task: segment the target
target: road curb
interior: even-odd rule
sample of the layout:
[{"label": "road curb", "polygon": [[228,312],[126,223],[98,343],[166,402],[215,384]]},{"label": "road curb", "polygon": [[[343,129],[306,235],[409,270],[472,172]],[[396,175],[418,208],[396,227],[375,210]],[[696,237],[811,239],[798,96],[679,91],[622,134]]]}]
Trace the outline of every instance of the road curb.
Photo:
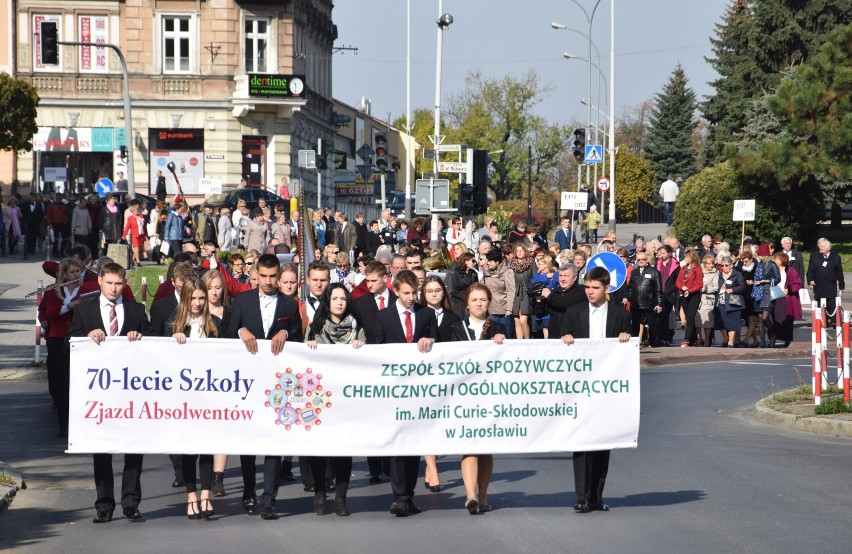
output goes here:
[{"label": "road curb", "polygon": [[47,380],[47,372],[45,364],[40,364],[28,367],[4,369],[0,369],[0,382],[7,381],[38,381]]},{"label": "road curb", "polygon": [[[726,361],[771,360],[789,358],[809,358],[812,353],[810,346],[794,345],[786,349],[771,348],[759,349],[738,348],[734,349],[708,348],[693,347],[683,349],[663,348],[640,352],[640,367],[644,368],[697,363],[704,363]],[[676,355],[672,355],[671,350],[675,350]],[[684,356],[680,353],[689,354]]]},{"label": "road curb", "polygon": [[18,490],[26,489],[26,484],[20,471],[0,461],[0,476],[10,477],[14,482],[12,483],[0,482],[0,511],[0,516],[8,509],[17,493]]},{"label": "road curb", "polygon": [[852,437],[852,422],[814,415],[805,416],[785,413],[774,409],[768,406],[767,402],[772,395],[757,402],[754,411],[754,418],[763,423],[792,430],[831,436],[846,437]]}]

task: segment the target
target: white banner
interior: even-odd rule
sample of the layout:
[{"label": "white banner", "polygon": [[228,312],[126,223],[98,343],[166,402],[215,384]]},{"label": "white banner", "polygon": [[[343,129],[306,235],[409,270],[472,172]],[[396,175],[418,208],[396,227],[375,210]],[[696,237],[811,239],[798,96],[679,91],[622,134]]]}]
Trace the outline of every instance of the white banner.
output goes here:
[{"label": "white banner", "polygon": [[299,343],[287,343],[279,357],[271,356],[269,341],[259,341],[259,354],[249,355],[240,341],[224,339],[197,339],[180,346],[174,339],[146,337],[135,343],[116,337],[98,345],[88,338],[71,340],[71,386],[68,452],[203,453],[355,456],[582,451],[636,447],[640,412],[639,345],[636,338],[622,345],[615,339],[579,340],[569,347],[556,340],[507,341],[503,344],[465,342],[436,344],[429,354],[418,354],[415,344],[368,345],[357,350],[345,345],[321,345],[314,351]]}]

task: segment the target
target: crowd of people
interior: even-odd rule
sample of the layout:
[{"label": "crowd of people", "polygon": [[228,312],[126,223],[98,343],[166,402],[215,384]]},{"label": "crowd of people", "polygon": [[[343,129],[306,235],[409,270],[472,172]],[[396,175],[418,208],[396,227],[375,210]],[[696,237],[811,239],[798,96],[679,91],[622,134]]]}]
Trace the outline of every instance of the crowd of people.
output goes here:
[{"label": "crowd of people", "polygon": [[[837,290],[845,287],[840,260],[823,238],[807,269],[789,237],[780,239],[780,248],[748,239],[739,247],[732,247],[721,237],[704,236],[700,244],[684,247],[672,236],[646,242],[639,236],[630,247],[620,247],[610,232],[597,244],[576,244],[570,218],[564,218],[550,240],[540,227],[520,221],[502,237],[492,217],[486,215],[482,229],[455,216],[439,230],[435,247],[424,220],[400,221],[385,213],[369,223],[360,212],[351,224],[345,212],[311,211],[307,230],[297,210],[289,214],[280,206],[237,207],[234,213],[205,206],[193,214],[185,203],[158,206],[148,215],[131,210],[123,226],[132,236],[162,238],[155,258],[170,261],[166,281],[157,289],[149,316],[127,285],[125,268],[102,256],[91,270],[92,249],[78,242],[61,262],[45,262],[44,270],[57,279],[38,308],[47,333],[49,389],[57,409],[60,435],[68,434],[69,337],[87,336],[98,342],[116,334],[135,341],[142,336],[171,337],[179,343],[214,336],[240,340],[249,353],[269,347],[276,356],[293,340],[320,351],[326,344],[347,344],[357,349],[366,344],[413,343],[427,353],[435,342],[485,340],[499,345],[510,339],[557,338],[570,345],[575,338],[612,337],[624,341],[635,335],[647,347],[673,346],[676,327],[683,329],[682,347],[713,345],[718,330],[720,347],[770,347],[792,342],[793,321],[802,317],[798,291],[808,286],[832,308]],[[186,517],[199,520],[214,515],[213,498],[224,494],[225,453],[173,455],[174,487],[186,487]],[[340,516],[350,515],[347,498],[353,461],[348,457],[310,457],[297,460],[305,490],[314,493],[314,512],[325,514],[328,494],[334,492],[333,511]],[[278,519],[275,506],[279,482],[295,480],[293,458],[265,456],[262,495],[256,496],[255,456],[241,456],[243,508],[268,520]],[[420,469],[420,456],[368,458],[369,483],[381,483],[389,476],[393,494],[389,512],[401,518],[422,511],[413,497]],[[602,497],[610,453],[591,452],[574,454],[576,512],[608,511]],[[466,508],[472,515],[491,511],[487,494],[494,462],[489,454],[471,453],[461,458]],[[115,508],[111,456],[99,453],[93,457],[97,494],[95,523],[110,522]],[[125,516],[139,518],[141,455],[126,455],[121,501]],[[609,290],[610,274],[601,267],[586,267],[593,254],[604,251],[615,252],[624,262],[628,278],[618,290]],[[306,230],[317,248],[303,275],[291,250],[302,248]],[[433,493],[442,489],[435,456],[425,453],[425,486]],[[142,243],[132,241],[135,260],[145,252]]]}]

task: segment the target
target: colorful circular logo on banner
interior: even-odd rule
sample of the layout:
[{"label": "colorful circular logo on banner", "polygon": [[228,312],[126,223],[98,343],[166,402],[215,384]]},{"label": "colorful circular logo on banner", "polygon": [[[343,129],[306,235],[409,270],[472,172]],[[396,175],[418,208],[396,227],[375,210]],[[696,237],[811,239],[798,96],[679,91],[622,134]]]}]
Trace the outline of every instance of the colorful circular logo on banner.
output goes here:
[{"label": "colorful circular logo on banner", "polygon": [[320,416],[323,410],[331,408],[332,404],[330,400],[331,392],[324,389],[321,383],[322,375],[318,374],[314,375],[312,369],[308,368],[302,373],[295,373],[292,368],[288,368],[282,373],[276,373],[277,382],[273,388],[265,391],[267,399],[264,406],[274,409],[276,416],[275,421],[276,425],[281,425],[285,430],[289,430],[296,426],[300,426],[308,432],[312,426],[321,424]]}]

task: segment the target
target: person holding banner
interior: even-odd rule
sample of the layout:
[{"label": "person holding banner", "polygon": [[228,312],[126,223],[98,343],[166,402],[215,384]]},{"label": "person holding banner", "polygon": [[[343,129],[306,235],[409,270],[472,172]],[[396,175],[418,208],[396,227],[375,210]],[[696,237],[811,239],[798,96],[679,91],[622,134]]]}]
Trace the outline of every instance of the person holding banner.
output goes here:
[{"label": "person holding banner", "polygon": [[[631,321],[630,315],[618,305],[607,301],[610,282],[609,272],[604,267],[594,267],[585,274],[584,286],[588,304],[567,312],[563,322],[561,335],[563,343],[570,346],[576,338],[589,338],[593,339],[616,338],[623,343],[630,339]],[[609,511],[609,506],[603,502],[603,491],[607,475],[610,456],[610,450],[587,452],[574,452],[573,459],[576,501],[573,509],[578,513],[587,513],[593,511]]]},{"label": "person holding banner", "polygon": [[[474,282],[465,292],[465,305],[467,316],[462,320],[456,321],[452,326],[452,341],[491,340],[500,346],[506,338],[506,330],[504,326],[491,320],[488,308],[492,298],[491,292],[484,284]],[[487,491],[493,471],[493,455],[481,454],[467,454],[462,456],[461,469],[466,495],[465,507],[471,515],[489,512],[491,508],[487,501]]]},{"label": "person holding banner", "polygon": [[[185,281],[180,288],[180,301],[173,318],[169,321],[168,328],[179,344],[185,344],[187,339],[196,339],[210,337],[218,337],[220,333],[221,319],[210,313],[207,287],[201,279],[192,278]],[[203,518],[209,519],[214,513],[210,495],[213,478],[213,454],[184,454],[180,456],[182,465],[182,474],[187,493],[187,518],[194,520]],[[197,460],[201,481],[201,494],[199,499],[196,487],[196,462]]]},{"label": "person holding banner", "polygon": [[[395,302],[377,313],[375,332],[372,343],[379,344],[415,343],[419,352],[428,354],[437,338],[437,321],[434,309],[414,303],[419,283],[415,274],[409,270],[402,270],[396,276],[393,286],[397,298]],[[420,456],[395,456],[390,458],[390,476],[394,498],[389,511],[398,517],[405,517],[411,514],[419,514],[422,510],[413,500],[419,469]]]},{"label": "person holding banner", "polygon": [[[258,339],[270,340],[272,355],[280,354],[288,340],[302,341],[301,320],[296,302],[277,291],[280,268],[279,259],[273,254],[264,254],[257,259],[255,266],[258,284],[258,288],[238,294],[233,300],[229,336],[241,340],[249,353],[256,354],[258,350]],[[274,509],[281,469],[281,456],[266,456],[264,462],[264,491],[260,501],[262,520],[275,520],[279,517]],[[244,509],[250,514],[256,513],[258,504],[256,496],[256,474],[255,455],[240,456],[244,488],[242,502]]]},{"label": "person holding banner", "polygon": [[[101,294],[77,305],[68,334],[69,337],[89,337],[100,345],[107,337],[124,336],[130,341],[137,341],[150,334],[150,327],[144,304],[122,300],[122,293],[126,279],[126,269],[115,263],[111,262],[103,265],[99,273],[98,282]],[[93,456],[94,468],[94,478],[97,491],[95,524],[111,522],[115,507],[114,490],[114,479],[112,467],[112,454],[96,452]],[[138,508],[141,500],[141,475],[143,455],[124,453],[121,503],[124,515],[132,521],[144,517]]]},{"label": "person holding banner", "polygon": [[[319,305],[305,337],[305,342],[311,349],[317,349],[317,344],[349,344],[354,348],[359,348],[367,341],[364,329],[351,312],[351,296],[343,283],[332,283],[324,291]],[[335,490],[334,511],[339,516],[350,516],[346,501],[352,467],[352,457],[322,457],[312,456],[307,459],[315,477],[314,492],[314,510],[317,515],[324,515],[326,503],[326,480],[322,478],[326,471],[326,466],[330,465],[334,474]]]}]

